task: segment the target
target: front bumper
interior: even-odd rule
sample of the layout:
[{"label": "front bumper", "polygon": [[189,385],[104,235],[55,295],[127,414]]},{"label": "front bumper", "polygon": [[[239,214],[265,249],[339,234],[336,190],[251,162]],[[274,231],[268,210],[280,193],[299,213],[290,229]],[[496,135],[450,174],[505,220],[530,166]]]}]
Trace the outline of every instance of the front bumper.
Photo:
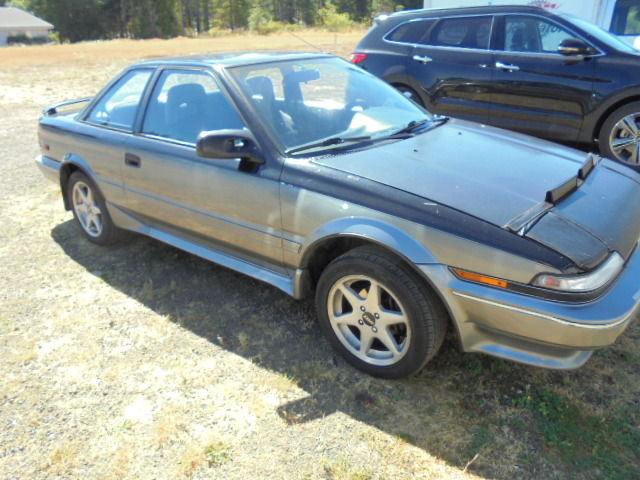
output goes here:
[{"label": "front bumper", "polygon": [[43,175],[50,180],[56,183],[60,183],[59,171],[60,173],[60,162],[44,155],[38,155],[35,160],[36,163]]},{"label": "front bumper", "polygon": [[620,274],[608,290],[600,297],[589,302],[579,303],[554,301],[464,281],[453,276],[446,267],[441,265],[420,265],[421,269],[429,279],[435,283],[441,293],[459,333],[463,349],[472,352],[480,352],[523,363],[550,368],[577,368],[586,362],[594,349],[612,344],[634,319],[640,317],[640,247],[636,249]]}]

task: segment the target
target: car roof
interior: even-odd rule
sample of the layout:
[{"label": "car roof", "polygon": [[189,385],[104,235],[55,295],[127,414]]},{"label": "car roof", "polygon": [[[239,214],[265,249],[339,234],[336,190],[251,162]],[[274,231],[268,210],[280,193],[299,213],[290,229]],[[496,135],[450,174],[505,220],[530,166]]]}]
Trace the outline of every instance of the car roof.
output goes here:
[{"label": "car roof", "polygon": [[136,63],[131,67],[150,66],[215,66],[230,67],[279,61],[334,57],[328,53],[306,52],[238,52],[236,53],[200,54],[179,57],[154,59]]},{"label": "car roof", "polygon": [[406,19],[417,17],[423,18],[428,17],[436,17],[445,15],[450,16],[458,15],[481,14],[512,13],[529,13],[546,14],[553,15],[547,10],[538,6],[520,5],[501,5],[499,6],[483,6],[465,7],[443,8],[436,8],[409,10],[405,10],[393,13],[387,16],[383,16],[384,20],[391,19],[395,20]]}]

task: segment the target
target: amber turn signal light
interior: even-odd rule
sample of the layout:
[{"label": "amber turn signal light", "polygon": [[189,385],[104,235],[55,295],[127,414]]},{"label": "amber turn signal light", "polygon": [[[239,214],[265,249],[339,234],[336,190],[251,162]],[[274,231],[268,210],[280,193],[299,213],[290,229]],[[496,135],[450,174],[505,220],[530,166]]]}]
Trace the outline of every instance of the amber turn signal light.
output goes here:
[{"label": "amber turn signal light", "polygon": [[456,275],[461,278],[467,280],[501,288],[508,288],[509,284],[507,281],[467,271],[459,269],[454,268],[453,270]]}]

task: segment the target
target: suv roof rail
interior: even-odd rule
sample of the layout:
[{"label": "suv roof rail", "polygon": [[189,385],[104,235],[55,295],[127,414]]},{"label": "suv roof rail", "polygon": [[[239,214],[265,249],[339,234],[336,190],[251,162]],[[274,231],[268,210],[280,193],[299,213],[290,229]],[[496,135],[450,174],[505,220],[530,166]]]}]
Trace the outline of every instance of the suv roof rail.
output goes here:
[{"label": "suv roof rail", "polygon": [[418,15],[422,13],[436,14],[440,12],[456,11],[483,11],[487,10],[492,11],[498,11],[502,9],[516,9],[520,11],[548,11],[541,7],[536,5],[503,4],[505,5],[484,5],[472,6],[450,7],[440,7],[402,10],[389,13],[383,13],[374,18],[374,23],[378,24],[388,19],[388,18],[409,15]]}]

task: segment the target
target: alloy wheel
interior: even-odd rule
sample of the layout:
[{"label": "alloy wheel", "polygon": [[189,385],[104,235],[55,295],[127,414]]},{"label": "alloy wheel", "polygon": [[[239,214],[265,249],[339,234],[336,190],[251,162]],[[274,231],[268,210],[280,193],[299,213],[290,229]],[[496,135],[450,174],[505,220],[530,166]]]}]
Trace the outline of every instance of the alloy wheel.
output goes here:
[{"label": "alloy wheel", "polygon": [[609,140],[610,148],[617,160],[624,163],[632,165],[640,165],[640,113],[632,113],[619,120],[614,126],[611,132]]},{"label": "alloy wheel", "polygon": [[404,308],[390,290],[378,281],[366,276],[356,275],[341,278],[331,287],[327,300],[327,310],[331,326],[337,338],[347,350],[359,359],[372,365],[385,366],[396,364],[406,355],[411,342],[411,327]]},{"label": "alloy wheel", "polygon": [[79,222],[84,231],[92,237],[98,237],[101,235],[103,228],[102,212],[89,185],[82,181],[78,181],[73,185],[72,198],[73,208]]}]

